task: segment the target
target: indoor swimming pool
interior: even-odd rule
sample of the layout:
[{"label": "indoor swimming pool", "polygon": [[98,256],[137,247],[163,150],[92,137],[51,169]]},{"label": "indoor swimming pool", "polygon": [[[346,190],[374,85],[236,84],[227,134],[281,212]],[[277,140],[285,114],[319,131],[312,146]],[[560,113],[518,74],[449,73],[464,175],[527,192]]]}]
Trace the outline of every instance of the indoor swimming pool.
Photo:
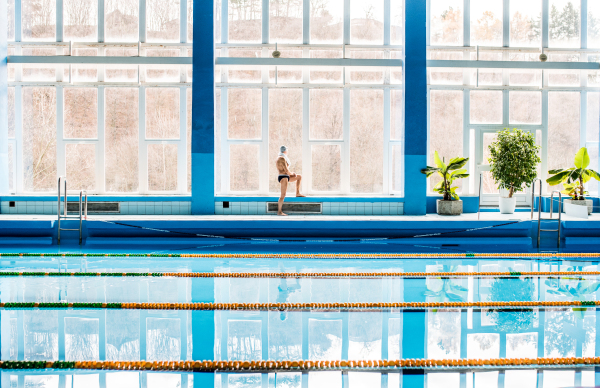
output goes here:
[{"label": "indoor swimming pool", "polygon": [[595,308],[600,281],[600,256],[592,254],[478,254],[450,251],[443,253],[364,254],[274,253],[286,251],[284,244],[270,245],[271,253],[208,253],[197,250],[57,251],[27,253],[5,250],[0,257],[2,387],[277,387],[563,387],[596,385],[599,343],[596,338],[599,308]]}]

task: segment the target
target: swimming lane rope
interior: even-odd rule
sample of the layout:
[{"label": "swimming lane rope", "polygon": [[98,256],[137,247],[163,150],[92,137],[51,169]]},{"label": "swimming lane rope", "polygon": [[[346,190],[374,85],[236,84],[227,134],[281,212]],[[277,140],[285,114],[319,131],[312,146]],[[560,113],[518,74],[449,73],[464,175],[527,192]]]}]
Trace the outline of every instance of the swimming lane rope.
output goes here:
[{"label": "swimming lane rope", "polygon": [[42,277],[46,276],[53,277],[169,277],[192,278],[306,278],[380,278],[388,277],[399,278],[447,278],[480,277],[502,278],[543,276],[547,277],[570,276],[600,276],[600,271],[534,271],[512,272],[358,272],[354,273],[348,272],[311,272],[291,273],[279,272],[275,273],[263,272],[223,272],[219,273],[209,272],[157,272],[151,273],[129,272],[17,272],[0,272],[0,277]]},{"label": "swimming lane rope", "polygon": [[289,360],[247,361],[101,361],[0,361],[0,370],[37,370],[47,369],[70,370],[101,370],[160,371],[211,372],[232,373],[253,371],[257,372],[282,371],[316,371],[320,370],[337,371],[353,370],[364,371],[399,372],[404,369],[416,369],[432,371],[438,369],[442,370],[467,369],[508,369],[531,368],[543,369],[566,368],[579,368],[594,367],[600,365],[600,357],[546,357],[542,358],[510,358],[476,359],[421,359],[373,360],[333,360],[319,361]]},{"label": "swimming lane rope", "polygon": [[412,310],[454,308],[514,309],[555,307],[566,308],[580,308],[600,306],[600,301],[491,301],[489,302],[378,302],[359,303],[355,302],[337,303],[105,303],[77,302],[73,303],[59,302],[12,302],[0,303],[0,308],[9,309],[35,308],[46,309],[106,309],[171,310],[220,311],[322,311],[333,310],[356,311],[378,311],[394,309]]}]

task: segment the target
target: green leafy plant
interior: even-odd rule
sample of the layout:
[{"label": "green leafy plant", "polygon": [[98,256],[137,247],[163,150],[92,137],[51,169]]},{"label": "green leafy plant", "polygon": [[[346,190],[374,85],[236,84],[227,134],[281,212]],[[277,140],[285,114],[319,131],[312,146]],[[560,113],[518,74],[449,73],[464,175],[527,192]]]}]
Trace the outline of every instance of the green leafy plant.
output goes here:
[{"label": "green leafy plant", "polygon": [[[545,283],[548,287],[547,292],[550,294],[558,295],[562,297],[570,299],[572,301],[587,301],[592,300],[595,293],[600,287],[600,282],[595,282],[573,278],[561,278],[565,280],[580,280],[574,285],[561,283],[560,279],[554,278],[550,278],[545,281]],[[583,319],[587,308],[573,308],[575,315],[578,319]]]},{"label": "green leafy plant", "polygon": [[434,157],[435,167],[428,166],[420,171],[428,177],[437,172],[443,179],[435,185],[433,189],[436,192],[443,195],[443,200],[459,200],[458,194],[456,193],[457,187],[451,187],[454,180],[468,177],[466,169],[461,169],[467,162],[469,158],[464,158],[458,157],[451,159],[447,166],[444,160],[440,159],[438,152],[435,150]]},{"label": "green leafy plant", "polygon": [[505,129],[502,131],[498,132],[496,141],[492,142],[488,147],[490,154],[489,161],[491,168],[491,173],[493,178],[499,187],[509,191],[508,196],[510,199],[515,192],[523,191],[525,187],[530,187],[537,174],[537,166],[541,161],[538,152],[540,147],[535,144],[535,139],[532,133],[523,131],[518,129]]},{"label": "green leafy plant", "polygon": [[600,175],[594,170],[587,168],[591,162],[586,147],[581,147],[575,156],[574,163],[574,167],[563,169],[556,169],[548,171],[552,176],[547,179],[546,182],[553,186],[563,183],[565,190],[562,192],[571,196],[575,200],[583,200],[585,192],[584,188],[584,184],[592,178],[600,181]]}]

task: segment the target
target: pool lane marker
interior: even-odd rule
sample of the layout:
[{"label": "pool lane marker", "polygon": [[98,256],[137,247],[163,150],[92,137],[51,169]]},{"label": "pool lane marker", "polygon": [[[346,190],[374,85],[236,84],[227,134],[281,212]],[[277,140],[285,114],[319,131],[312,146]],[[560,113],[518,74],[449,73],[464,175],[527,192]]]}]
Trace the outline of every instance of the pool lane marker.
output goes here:
[{"label": "pool lane marker", "polygon": [[56,303],[46,302],[39,303],[35,302],[14,302],[0,303],[0,308],[7,309],[29,309],[33,308],[46,309],[99,309],[174,310],[219,311],[328,311],[333,310],[356,311],[385,311],[390,309],[417,310],[427,309],[462,308],[511,309],[558,307],[569,308],[595,307],[600,305],[600,301],[494,301],[492,302],[381,302],[357,303],[353,302],[345,303],[100,303],[80,302],[70,303],[60,302]]},{"label": "pool lane marker", "polygon": [[316,272],[294,273],[246,272],[225,272],[221,273],[207,272],[157,272],[151,273],[129,272],[19,272],[0,271],[0,277],[120,277],[168,277],[191,278],[305,278],[381,278],[385,277],[404,278],[448,278],[481,277],[504,278],[544,276],[548,277],[571,276],[600,276],[600,271],[535,271],[513,272],[359,272],[355,273],[347,272]]},{"label": "pool lane marker", "polygon": [[0,253],[0,257],[105,257],[124,258],[129,257],[138,258],[142,257],[155,258],[208,258],[231,259],[377,259],[381,258],[390,259],[415,258],[530,258],[570,258],[575,257],[600,259],[600,253],[435,253],[431,254],[409,253],[382,253],[354,254],[350,253],[338,254],[296,254],[292,253],[280,254],[268,254],[264,253],[254,254],[249,253],[245,254],[185,254],[187,253],[175,254],[137,253]]},{"label": "pool lane marker", "polygon": [[222,372],[229,373],[255,371],[256,372],[320,370],[339,371],[352,370],[390,372],[398,372],[404,369],[437,370],[476,369],[497,369],[501,370],[527,368],[545,369],[564,368],[586,368],[600,366],[600,357],[546,357],[542,358],[497,358],[484,360],[480,359],[409,359],[387,360],[352,360],[318,361],[291,360],[245,361],[144,361],[0,361],[0,370],[42,370],[46,369],[71,370],[124,370],[176,372],[180,371],[193,372]]}]

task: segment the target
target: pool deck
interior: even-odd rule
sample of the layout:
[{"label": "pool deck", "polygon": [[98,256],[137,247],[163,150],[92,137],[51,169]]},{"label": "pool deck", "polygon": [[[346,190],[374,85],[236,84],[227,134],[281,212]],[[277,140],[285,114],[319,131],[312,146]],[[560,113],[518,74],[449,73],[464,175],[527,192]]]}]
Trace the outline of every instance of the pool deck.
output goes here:
[{"label": "pool deck", "polygon": [[[255,239],[263,237],[293,239],[359,239],[365,243],[370,238],[385,238],[390,243],[404,245],[423,243],[439,245],[456,244],[482,244],[531,246],[537,242],[537,213],[532,221],[529,212],[519,212],[509,215],[492,212],[482,212],[478,221],[477,214],[465,214],[453,217],[434,214],[423,216],[334,216],[292,215],[285,217],[266,215],[223,215],[201,216],[171,215],[90,215],[84,223],[84,237],[86,245],[115,244],[147,244],[149,240],[170,244],[188,243],[194,240],[201,240],[205,243],[212,239],[216,241],[223,238],[250,238]],[[52,244],[56,237],[56,216],[46,215],[0,215],[0,244]],[[600,213],[594,213],[587,219],[583,219],[562,215],[562,236],[564,245],[591,244],[600,244]],[[556,229],[556,221],[543,221],[543,229]],[[61,232],[64,239],[78,238],[78,232]],[[78,228],[78,221],[64,221],[63,227]],[[544,232],[544,239],[556,239],[556,233]],[[542,218],[547,218],[550,214],[542,213]]]}]

